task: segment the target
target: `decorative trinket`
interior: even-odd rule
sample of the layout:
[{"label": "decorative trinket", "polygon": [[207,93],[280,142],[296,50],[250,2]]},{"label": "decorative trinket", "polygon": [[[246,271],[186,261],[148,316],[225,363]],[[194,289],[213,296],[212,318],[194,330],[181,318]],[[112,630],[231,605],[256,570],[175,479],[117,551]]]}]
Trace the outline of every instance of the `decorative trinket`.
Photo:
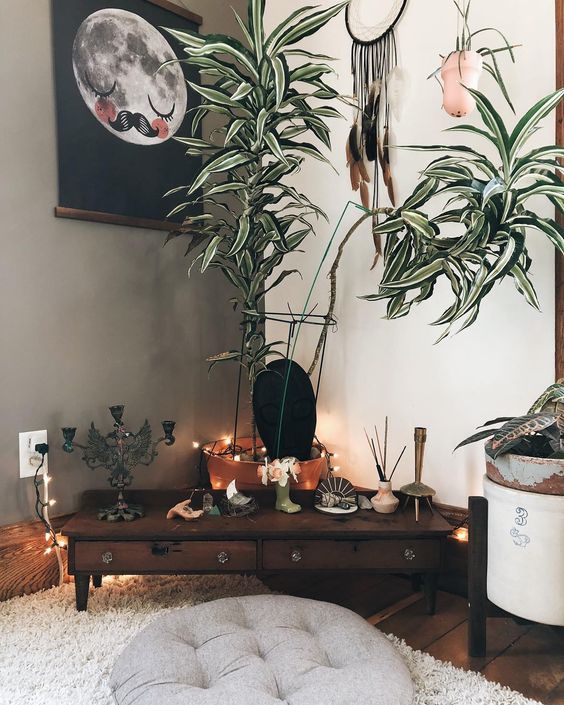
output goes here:
[{"label": "decorative trinket", "polygon": [[403,486],[400,491],[407,496],[404,507],[406,507],[411,497],[413,497],[415,502],[415,517],[417,523],[419,519],[420,499],[425,499],[432,513],[433,513],[432,504],[430,498],[436,494],[435,490],[421,482],[422,473],[425,448],[427,437],[427,429],[419,427],[415,429],[414,437],[415,443],[415,482]]},{"label": "decorative trinket", "polygon": [[192,500],[189,499],[179,503],[170,509],[167,514],[167,519],[172,519],[178,517],[183,519],[186,521],[193,521],[198,519],[205,514],[203,510],[193,510],[190,505]]},{"label": "decorative trinket", "polygon": [[331,476],[320,483],[315,493],[314,500],[314,507],[319,511],[330,514],[349,514],[358,511],[357,493],[351,482],[344,478]]},{"label": "decorative trinket", "polygon": [[370,500],[372,508],[378,513],[387,514],[395,512],[399,504],[399,499],[393,494],[391,481],[400,462],[408,446],[404,446],[388,478],[387,470],[388,448],[388,441],[389,419],[386,415],[384,433],[384,443],[383,450],[380,442],[380,438],[376,424],[374,427],[376,442],[368,436],[366,429],[364,429],[369,446],[374,459],[379,479],[379,488],[377,494]]},{"label": "decorative trinket", "polygon": [[88,444],[84,446],[74,442],[76,427],[62,427],[64,442],[62,449],[67,453],[73,453],[76,446],[84,451],[82,459],[90,469],[104,468],[110,472],[108,481],[112,487],[118,489],[117,504],[99,509],[98,519],[113,522],[122,520],[132,521],[144,515],[144,511],[141,505],[126,503],[124,496],[124,488],[130,486],[133,480],[132,471],[137,465],[149,466],[158,455],[156,448],[162,441],[169,447],[175,443],[173,432],[176,425],[174,421],[162,421],[164,436],[153,442],[151,427],[146,419],[138,434],[127,431],[122,420],[125,405],[117,405],[109,407],[114,423],[114,430],[104,437],[92,423],[88,433]]},{"label": "decorative trinket", "polygon": [[384,514],[389,514],[395,512],[399,504],[399,499],[393,494],[391,481],[380,481],[378,493],[371,499],[371,505],[376,512]]},{"label": "decorative trinket", "polygon": [[244,495],[237,490],[235,480],[233,480],[227,488],[225,497],[222,498],[221,505],[222,513],[228,516],[241,517],[252,515],[258,511],[258,504],[255,498]]}]

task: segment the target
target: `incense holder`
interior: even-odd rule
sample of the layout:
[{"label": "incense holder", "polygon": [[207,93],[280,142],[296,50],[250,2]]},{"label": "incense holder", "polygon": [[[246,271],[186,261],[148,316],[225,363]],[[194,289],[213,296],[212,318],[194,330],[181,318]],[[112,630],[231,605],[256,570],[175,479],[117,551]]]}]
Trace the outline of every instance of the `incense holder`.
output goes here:
[{"label": "incense holder", "polygon": [[388,481],[379,481],[379,488],[377,493],[371,500],[372,507],[376,512],[384,514],[390,514],[395,512],[399,505],[399,499],[392,493],[392,483]]}]

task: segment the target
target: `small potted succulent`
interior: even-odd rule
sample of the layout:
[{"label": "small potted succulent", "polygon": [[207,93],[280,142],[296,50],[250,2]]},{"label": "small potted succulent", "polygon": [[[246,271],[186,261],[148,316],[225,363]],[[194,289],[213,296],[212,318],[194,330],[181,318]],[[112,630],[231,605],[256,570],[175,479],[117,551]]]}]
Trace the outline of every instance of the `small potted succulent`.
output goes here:
[{"label": "small potted succulent", "polygon": [[[511,45],[500,31],[494,28],[483,28],[472,32],[469,26],[469,17],[472,0],[453,0],[458,16],[459,28],[456,41],[456,49],[442,58],[442,65],[429,78],[441,75],[443,92],[443,106],[446,112],[455,117],[467,116],[474,111],[476,104],[474,97],[465,88],[477,89],[484,68],[494,78],[509,105],[513,109],[500,69],[497,57],[501,52],[508,52],[511,59],[515,63],[514,51],[515,45]],[[494,48],[486,47],[474,48],[474,38],[486,33],[496,33],[503,41],[502,46]]]}]

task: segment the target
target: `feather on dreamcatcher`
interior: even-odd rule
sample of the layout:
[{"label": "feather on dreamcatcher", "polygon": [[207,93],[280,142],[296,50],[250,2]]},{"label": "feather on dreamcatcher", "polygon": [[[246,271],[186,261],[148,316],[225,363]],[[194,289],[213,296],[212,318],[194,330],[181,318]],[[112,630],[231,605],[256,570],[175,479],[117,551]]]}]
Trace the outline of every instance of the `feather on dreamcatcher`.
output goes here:
[{"label": "feather on dreamcatcher", "polygon": [[[406,81],[404,72],[398,65],[398,54],[394,29],[405,11],[408,0],[351,0],[346,11],[346,26],[353,41],[351,55],[355,112],[346,147],[347,164],[350,172],[351,185],[354,191],[359,191],[363,207],[370,208],[370,175],[373,171],[373,185],[372,208],[378,208],[380,198],[380,173],[391,203],[395,206],[395,193],[389,153],[391,116],[400,120]],[[375,238],[376,254],[373,267],[382,253],[380,235]]]}]

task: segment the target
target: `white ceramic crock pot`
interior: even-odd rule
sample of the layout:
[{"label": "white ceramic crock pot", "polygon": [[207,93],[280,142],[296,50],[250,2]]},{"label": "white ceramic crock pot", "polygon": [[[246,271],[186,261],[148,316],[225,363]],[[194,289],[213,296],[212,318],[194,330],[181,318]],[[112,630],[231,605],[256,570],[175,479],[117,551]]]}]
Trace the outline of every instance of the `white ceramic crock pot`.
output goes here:
[{"label": "white ceramic crock pot", "polygon": [[488,501],[488,562],[487,593],[491,602],[514,615],[533,621],[556,626],[564,626],[564,496],[547,495],[521,491],[501,486],[493,482],[486,476],[484,480],[484,494]]}]

